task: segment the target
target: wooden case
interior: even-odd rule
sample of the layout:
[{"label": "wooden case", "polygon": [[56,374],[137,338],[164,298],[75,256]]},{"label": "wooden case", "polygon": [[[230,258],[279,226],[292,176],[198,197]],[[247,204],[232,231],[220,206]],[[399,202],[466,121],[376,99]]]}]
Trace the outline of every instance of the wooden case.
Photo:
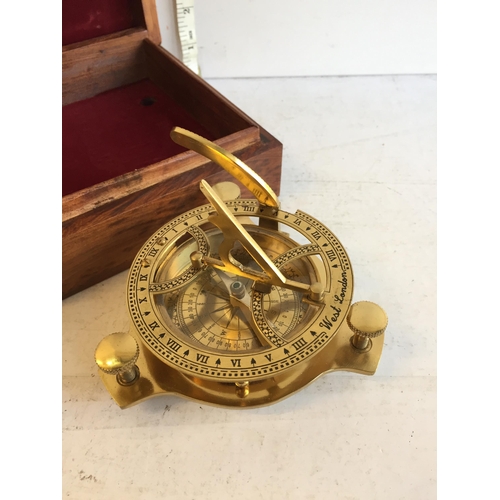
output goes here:
[{"label": "wooden case", "polygon": [[[205,179],[212,184],[225,180],[234,180],[222,169],[198,154],[175,145],[168,136],[172,127],[181,126],[212,140],[237,156],[263,177],[278,195],[280,188],[282,144],[160,46],[160,33],[154,0],[63,0],[63,108],[62,112],[63,146],[62,294],[63,299],[127,268],[146,239],[171,218],[206,201],[199,189],[199,180]],[[126,3],[128,12],[116,13]],[[64,27],[73,22],[74,29]]]}]

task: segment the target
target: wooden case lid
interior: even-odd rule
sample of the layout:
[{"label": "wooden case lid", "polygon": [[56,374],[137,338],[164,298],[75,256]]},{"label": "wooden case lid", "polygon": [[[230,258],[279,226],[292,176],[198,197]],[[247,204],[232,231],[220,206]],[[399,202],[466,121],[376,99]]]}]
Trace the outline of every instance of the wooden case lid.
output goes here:
[{"label": "wooden case lid", "polygon": [[145,32],[146,37],[159,46],[161,39],[155,0],[62,0],[62,40],[63,50],[108,39],[122,36],[137,32]]}]

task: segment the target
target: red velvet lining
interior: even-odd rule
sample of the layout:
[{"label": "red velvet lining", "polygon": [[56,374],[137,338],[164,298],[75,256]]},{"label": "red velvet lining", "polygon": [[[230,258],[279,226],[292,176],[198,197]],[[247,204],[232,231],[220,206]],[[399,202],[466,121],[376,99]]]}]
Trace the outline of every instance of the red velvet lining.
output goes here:
[{"label": "red velvet lining", "polygon": [[63,196],[170,157],[186,150],[171,140],[169,131],[175,126],[183,127],[211,140],[217,139],[209,131],[204,128],[164,92],[149,80],[144,80],[136,83],[108,91],[91,98],[64,106],[62,110],[62,164]]},{"label": "red velvet lining", "polygon": [[117,32],[144,24],[141,0],[62,0],[62,46]]}]

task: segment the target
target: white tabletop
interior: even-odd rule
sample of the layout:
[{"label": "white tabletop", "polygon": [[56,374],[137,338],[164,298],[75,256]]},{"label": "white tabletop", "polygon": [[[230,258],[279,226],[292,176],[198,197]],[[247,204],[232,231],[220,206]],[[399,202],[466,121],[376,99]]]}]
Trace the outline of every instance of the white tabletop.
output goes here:
[{"label": "white tabletop", "polygon": [[382,77],[326,77],[211,80],[211,84],[283,143],[284,150],[280,201],[284,210],[293,212],[298,208],[320,220],[335,233],[349,253],[355,275],[354,300],[374,300],[386,310],[389,320],[384,349],[376,375],[370,377],[342,372],[330,373],[293,396],[273,406],[247,410],[226,410],[167,396],[150,400],[123,411],[117,406],[102,385],[92,356],[99,339],[114,331],[129,331],[129,321],[125,298],[126,271],[63,301],[63,497],[77,499],[302,499],[432,499],[436,497],[436,78],[432,76],[386,76]]}]

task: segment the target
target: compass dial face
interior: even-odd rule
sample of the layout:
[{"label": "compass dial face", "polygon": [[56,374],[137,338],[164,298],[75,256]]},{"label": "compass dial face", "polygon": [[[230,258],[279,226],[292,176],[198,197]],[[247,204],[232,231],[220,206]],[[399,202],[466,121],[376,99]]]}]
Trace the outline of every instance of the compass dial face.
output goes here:
[{"label": "compass dial face", "polygon": [[[182,333],[209,349],[239,352],[256,352],[263,346],[256,336],[248,319],[240,308],[231,304],[228,288],[214,268],[207,267],[197,278],[178,291],[155,297],[158,310],[166,322],[170,320],[179,328]],[[280,287],[273,286],[269,294],[263,294],[263,309],[267,320],[281,337],[286,338],[292,334],[299,323],[304,320],[310,306],[301,302],[301,297],[299,293]],[[309,262],[296,261],[289,264],[284,271],[285,276],[299,278],[304,282],[316,281],[314,269]],[[271,258],[278,256],[275,249],[270,249],[266,242],[283,248],[283,252],[289,250],[288,241],[257,233],[253,235],[257,241],[261,240],[261,246]],[[249,279],[227,273],[228,279],[245,290],[251,298],[253,281]],[[232,253],[243,264],[251,268],[251,257],[241,248]],[[217,230],[214,235],[209,233],[211,247],[216,247],[222,235]],[[192,242],[178,249],[178,258],[191,252]],[[157,276],[161,280],[163,273],[159,272]]]},{"label": "compass dial face", "polygon": [[[352,294],[352,271],[346,252],[333,234],[315,219],[299,211],[294,214],[281,211],[263,213],[259,204],[252,200],[235,200],[226,203],[228,207],[241,222],[260,247],[287,278],[309,285],[316,282],[322,283],[325,289],[324,300],[320,303],[308,300],[305,293],[273,285],[268,293],[256,290],[253,280],[225,272],[208,265],[196,270],[192,265],[190,255],[196,250],[217,260],[219,246],[224,237],[219,229],[208,223],[207,218],[214,208],[206,205],[187,212],[161,228],[142,248],[132,266],[129,274],[128,295],[129,310],[135,326],[145,345],[164,362],[190,375],[222,381],[253,380],[267,378],[309,360],[332,339],[348,311]],[[232,257],[247,268],[262,271],[238,241],[231,252]],[[283,232],[264,228],[251,222],[248,216],[274,219],[281,224]],[[288,230],[298,232],[307,243],[299,244],[287,235]],[[231,299],[235,291],[246,297],[245,305]]]}]

